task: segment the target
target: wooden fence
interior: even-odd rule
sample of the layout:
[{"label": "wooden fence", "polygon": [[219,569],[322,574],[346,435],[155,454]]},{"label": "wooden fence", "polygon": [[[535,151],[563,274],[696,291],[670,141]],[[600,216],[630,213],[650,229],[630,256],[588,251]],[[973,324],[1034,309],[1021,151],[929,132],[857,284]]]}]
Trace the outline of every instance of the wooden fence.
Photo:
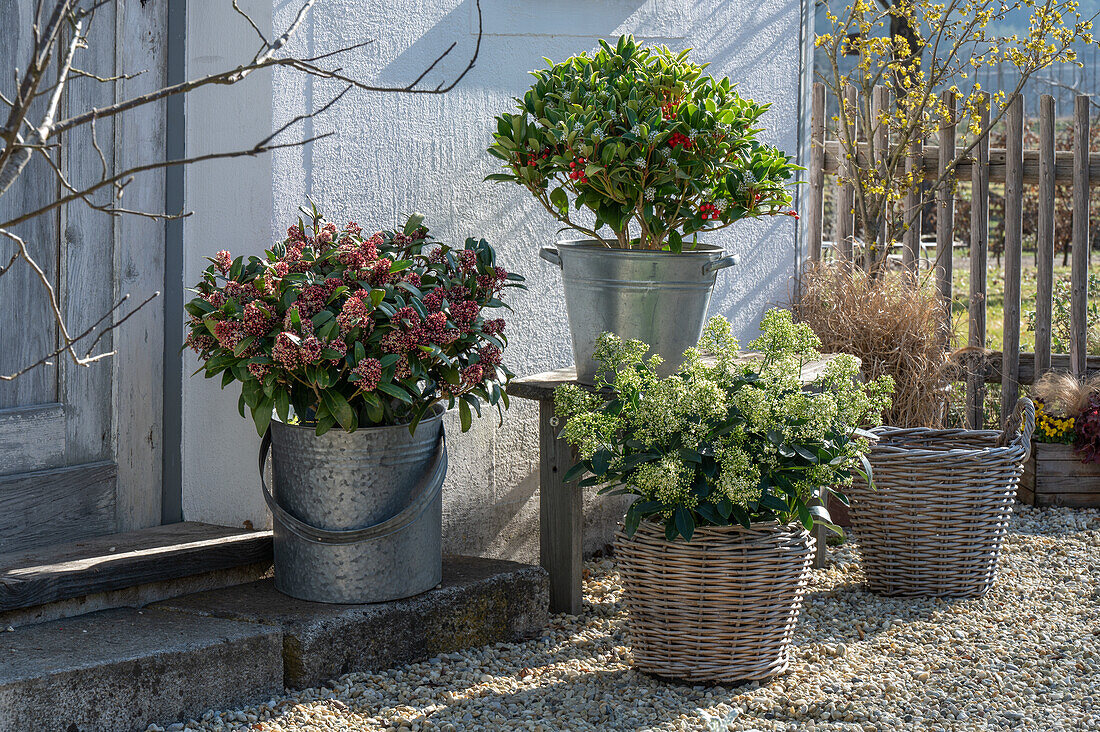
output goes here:
[{"label": "wooden fence", "polygon": [[[1100,153],[1089,153],[1089,96],[1077,95],[1073,107],[1073,151],[1055,151],[1055,104],[1052,96],[1042,95],[1039,106],[1039,149],[1024,150],[1024,98],[1014,99],[1003,119],[1006,126],[1006,148],[990,149],[988,133],[956,169],[954,178],[960,188],[968,179],[972,198],[969,249],[968,346],[985,349],[990,183],[1004,184],[1004,315],[1003,350],[984,358],[967,358],[967,415],[970,426],[982,427],[985,382],[1001,383],[1001,413],[1007,416],[1015,406],[1021,384],[1028,384],[1053,367],[1081,374],[1100,369],[1100,357],[1087,356],[1087,297],[1089,250],[1089,186],[1100,184]],[[810,261],[822,258],[825,191],[829,174],[836,175],[854,163],[844,155],[839,141],[826,138],[826,87],[818,82],[813,87],[808,201],[805,216]],[[1051,353],[1055,198],[1056,183],[1072,186],[1072,236],[1070,354]],[[1023,184],[1038,183],[1037,282],[1034,353],[1020,352],[1021,300],[1021,269],[1023,234]],[[948,301],[952,300],[954,196],[948,183],[932,193],[937,203],[935,273],[937,287]],[[921,170],[926,180],[939,180],[956,153],[956,131],[953,125],[942,127],[937,145],[915,144],[906,162],[906,171]],[[836,256],[851,258],[856,231],[852,185],[839,185],[836,197]],[[920,268],[921,216],[902,235],[902,265],[916,271]],[[874,110],[884,109],[889,99],[887,88],[878,86],[871,101]],[[924,204],[919,189],[905,199],[905,210],[912,211]],[[950,91],[942,97],[947,108],[957,110],[958,100]],[[858,102],[856,90],[849,86],[844,97],[850,105]],[[982,127],[987,128],[990,117],[987,93]],[[875,147],[882,150],[888,140],[877,138]],[[870,165],[862,153],[855,165]],[[944,314],[950,328],[951,308]]]}]

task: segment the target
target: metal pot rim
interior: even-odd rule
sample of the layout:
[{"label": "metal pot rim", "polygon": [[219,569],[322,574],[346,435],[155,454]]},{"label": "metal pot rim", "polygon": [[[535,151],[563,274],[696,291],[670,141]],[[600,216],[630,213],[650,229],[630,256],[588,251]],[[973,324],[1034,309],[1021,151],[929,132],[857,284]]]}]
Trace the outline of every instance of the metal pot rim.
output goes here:
[{"label": "metal pot rim", "polygon": [[[431,409],[431,413],[420,421],[417,426],[418,432],[421,426],[440,421],[446,412],[446,407],[441,403],[435,403]],[[407,434],[409,423],[394,425],[383,425],[357,428],[354,432],[372,432],[376,434],[381,434],[388,430],[404,430]],[[291,424],[282,422],[277,415],[273,415],[271,423],[280,425],[282,428],[315,431],[315,426],[310,424]],[[338,424],[331,429],[341,430]]]},{"label": "metal pot rim", "polygon": [[716,254],[721,254],[725,252],[724,248],[717,245],[700,243],[693,249],[683,251],[679,253],[639,249],[623,249],[606,247],[596,239],[581,239],[559,240],[552,245],[560,248],[564,247],[568,248],[598,250],[614,256],[636,256],[659,257],[663,258],[709,256]]}]

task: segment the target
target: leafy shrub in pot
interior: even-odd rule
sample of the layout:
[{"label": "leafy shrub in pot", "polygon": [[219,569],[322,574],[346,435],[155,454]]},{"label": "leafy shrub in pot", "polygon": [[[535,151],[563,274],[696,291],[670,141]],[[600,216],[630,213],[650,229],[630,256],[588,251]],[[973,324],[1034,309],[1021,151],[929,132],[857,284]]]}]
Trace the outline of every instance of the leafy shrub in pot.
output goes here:
[{"label": "leafy shrub in pot", "polygon": [[[788,183],[797,167],[783,152],[760,141],[758,122],[769,106],[739,96],[728,78],[716,80],[704,74],[705,66],[690,61],[688,49],[677,54],[665,47],[643,48],[626,35],[613,46],[603,39],[595,54],[583,53],[532,73],[536,81],[519,102],[519,112],[499,114],[490,153],[503,161],[504,172],[489,175],[489,179],[522,184],[558,221],[610,247],[678,252],[687,245],[684,238],[720,229],[745,218],[793,214]],[[591,224],[576,218],[582,209],[595,219]]]},{"label": "leafy shrub in pot", "polygon": [[506,407],[507,399],[502,388],[513,375],[500,360],[507,341],[504,321],[492,312],[506,306],[501,298],[508,288],[522,287],[523,278],[498,266],[493,248],[484,240],[468,239],[462,249],[434,242],[419,216],[411,216],[401,230],[378,231],[366,237],[354,221],[339,229],[312,208],[302,210],[308,217],[288,229],[288,237],[265,252],[265,257],[233,257],[227,250],[216,253],[195,289],[197,296],[184,306],[190,318],[187,343],[199,356],[207,379],[220,375],[223,387],[235,380],[243,384],[239,407],[250,410],[258,431],[263,435],[274,412],[286,423],[292,406],[297,417],[314,422],[319,435],[337,425],[350,432],[359,427],[417,423],[437,402],[459,407],[463,431],[482,402]]},{"label": "leafy shrub in pot", "polygon": [[501,161],[502,170],[487,177],[523,186],[555,219],[586,238],[544,246],[539,255],[561,268],[579,381],[591,384],[595,378],[594,340],[606,330],[628,340],[642,340],[667,361],[661,375],[672,373],[683,350],[696,342],[702,330],[718,270],[736,264],[737,258],[699,237],[745,219],[794,214],[789,183],[797,167],[785,153],[760,141],[759,120],[769,107],[740,96],[729,79],[713,79],[683,51],[641,46],[627,35],[613,45],[604,40],[593,54],[583,53],[532,73],[536,80],[518,101],[518,110],[497,115],[489,153]]},{"label": "leafy shrub in pot", "polygon": [[[441,405],[457,406],[463,432],[483,402],[501,409],[509,402],[503,388],[512,375],[501,361],[506,342],[504,319],[494,316],[507,289],[521,287],[523,278],[500,267],[488,242],[469,238],[461,249],[433,242],[419,216],[410,217],[402,229],[365,235],[354,221],[339,229],[311,207],[263,257],[235,257],[223,250],[212,258],[186,307],[191,322],[187,342],[199,355],[206,378],[221,377],[222,386],[241,381],[240,413],[248,409],[261,436],[260,477],[274,520],[275,587],[289,595],[311,601],[343,603],[380,602],[418,594],[438,585],[442,573],[442,485],[448,466]],[[273,458],[270,489],[263,474],[269,447]]]},{"label": "leafy shrub in pot", "polygon": [[816,498],[828,492],[846,503],[844,488],[855,475],[867,474],[868,425],[876,424],[889,403],[893,386],[889,376],[861,384],[857,358],[838,355],[808,384],[799,377],[805,363],[818,357],[819,342],[807,325],[794,323],[789,311],[770,310],[763,319],[760,336],[750,346],[760,352],[758,359],[744,359],[725,319],[711,319],[697,348],[689,351],[674,376],[658,378],[656,357],[645,358],[646,345],[604,334],[597,353],[603,368],[596,392],[565,385],[555,393],[556,412],[565,419],[561,435],[579,451],[580,461],[566,479],[589,473],[581,485],[604,485],[600,492],[634,494],[614,550],[623,578],[636,666],[645,671],[667,677],[728,683],[773,677],[787,668],[789,646],[808,579],[813,545],[809,531],[817,521],[840,532]]}]

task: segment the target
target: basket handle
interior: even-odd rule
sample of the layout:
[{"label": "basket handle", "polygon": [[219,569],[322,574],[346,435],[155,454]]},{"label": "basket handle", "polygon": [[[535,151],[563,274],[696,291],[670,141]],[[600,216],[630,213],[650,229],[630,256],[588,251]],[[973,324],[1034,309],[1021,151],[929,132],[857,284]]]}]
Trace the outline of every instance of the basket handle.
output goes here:
[{"label": "basket handle", "polygon": [[408,506],[395,515],[371,526],[348,530],[334,530],[315,527],[298,519],[278,504],[266,482],[264,471],[271,444],[271,432],[270,427],[262,438],[259,455],[259,470],[264,498],[276,521],[298,537],[310,543],[332,545],[348,545],[384,537],[403,529],[419,517],[438,495],[444,481],[448,460],[445,432],[441,431],[439,441],[431,464],[412,491],[412,498]]},{"label": "basket handle", "polygon": [[1028,397],[1021,397],[1017,402],[1012,414],[1006,422],[1004,428],[998,440],[998,445],[1006,446],[1012,444],[1023,446],[1025,453],[1024,458],[1025,462],[1031,454],[1031,440],[1035,427],[1035,408],[1033,402]]}]

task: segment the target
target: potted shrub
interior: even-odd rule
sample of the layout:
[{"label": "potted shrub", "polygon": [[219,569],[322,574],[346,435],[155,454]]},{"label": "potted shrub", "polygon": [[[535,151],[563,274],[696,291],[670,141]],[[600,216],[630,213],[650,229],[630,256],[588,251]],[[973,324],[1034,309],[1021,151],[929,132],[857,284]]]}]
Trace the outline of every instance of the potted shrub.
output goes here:
[{"label": "potted shrub", "polygon": [[541,257],[561,266],[578,376],[583,383],[592,383],[597,369],[593,354],[597,336],[606,331],[648,343],[664,360],[661,375],[674,372],[681,354],[700,337],[717,271],[737,262],[702,236],[746,218],[793,214],[787,182],[797,168],[782,151],[759,142],[757,122],[769,106],[739,96],[728,79],[713,79],[683,51],[677,54],[664,47],[644,48],[627,35],[614,46],[603,40],[594,55],[583,53],[533,73],[536,81],[519,102],[519,112],[498,115],[490,154],[502,160],[504,172],[490,174],[487,179],[513,182],[526,188],[553,217],[585,237],[541,248]]},{"label": "potted shrub", "polygon": [[598,341],[599,392],[567,384],[555,393],[556,412],[566,419],[561,435],[578,450],[580,461],[565,479],[591,474],[581,485],[605,484],[600,492],[636,494],[617,537],[615,553],[622,575],[636,667],[660,676],[700,681],[730,682],[766,678],[783,672],[788,663],[788,648],[809,575],[814,543],[810,530],[817,521],[832,526],[828,513],[816,500],[824,493],[844,499],[843,488],[866,466],[867,434],[860,426],[875,421],[889,402],[889,377],[863,384],[856,358],[839,356],[809,385],[799,382],[802,363],[817,356],[818,341],[806,325],[794,323],[788,311],[775,309],[764,315],[760,337],[750,345],[762,353],[759,362],[737,362],[737,345],[724,318],[711,319],[697,348],[688,349],[676,374],[662,378],[657,373],[658,357],[645,357],[648,345],[604,333]]},{"label": "potted shrub", "polygon": [[268,448],[273,451],[272,490],[263,482],[265,496],[274,515],[275,583],[284,593],[307,600],[348,603],[375,602],[413,595],[434,587],[441,579],[441,487],[447,464],[442,417],[446,407],[458,407],[461,430],[466,431],[482,402],[502,408],[508,405],[502,386],[513,376],[500,360],[506,341],[504,320],[493,316],[506,289],[521,286],[522,278],[497,266],[493,249],[485,240],[468,239],[462,249],[434,243],[419,216],[410,217],[401,230],[364,234],[355,222],[339,228],[311,208],[263,258],[218,252],[194,289],[198,295],[185,306],[191,320],[187,343],[199,355],[206,378],[221,377],[222,387],[240,381],[239,412],[249,411],[263,439],[260,460],[261,478]]},{"label": "potted shrub", "polygon": [[1032,505],[1047,506],[1100,507],[1100,376],[1084,382],[1069,374],[1052,372],[1045,375],[1032,387],[1032,396],[1035,400],[1036,424],[1031,455],[1025,465],[1019,492],[1019,500]]}]

